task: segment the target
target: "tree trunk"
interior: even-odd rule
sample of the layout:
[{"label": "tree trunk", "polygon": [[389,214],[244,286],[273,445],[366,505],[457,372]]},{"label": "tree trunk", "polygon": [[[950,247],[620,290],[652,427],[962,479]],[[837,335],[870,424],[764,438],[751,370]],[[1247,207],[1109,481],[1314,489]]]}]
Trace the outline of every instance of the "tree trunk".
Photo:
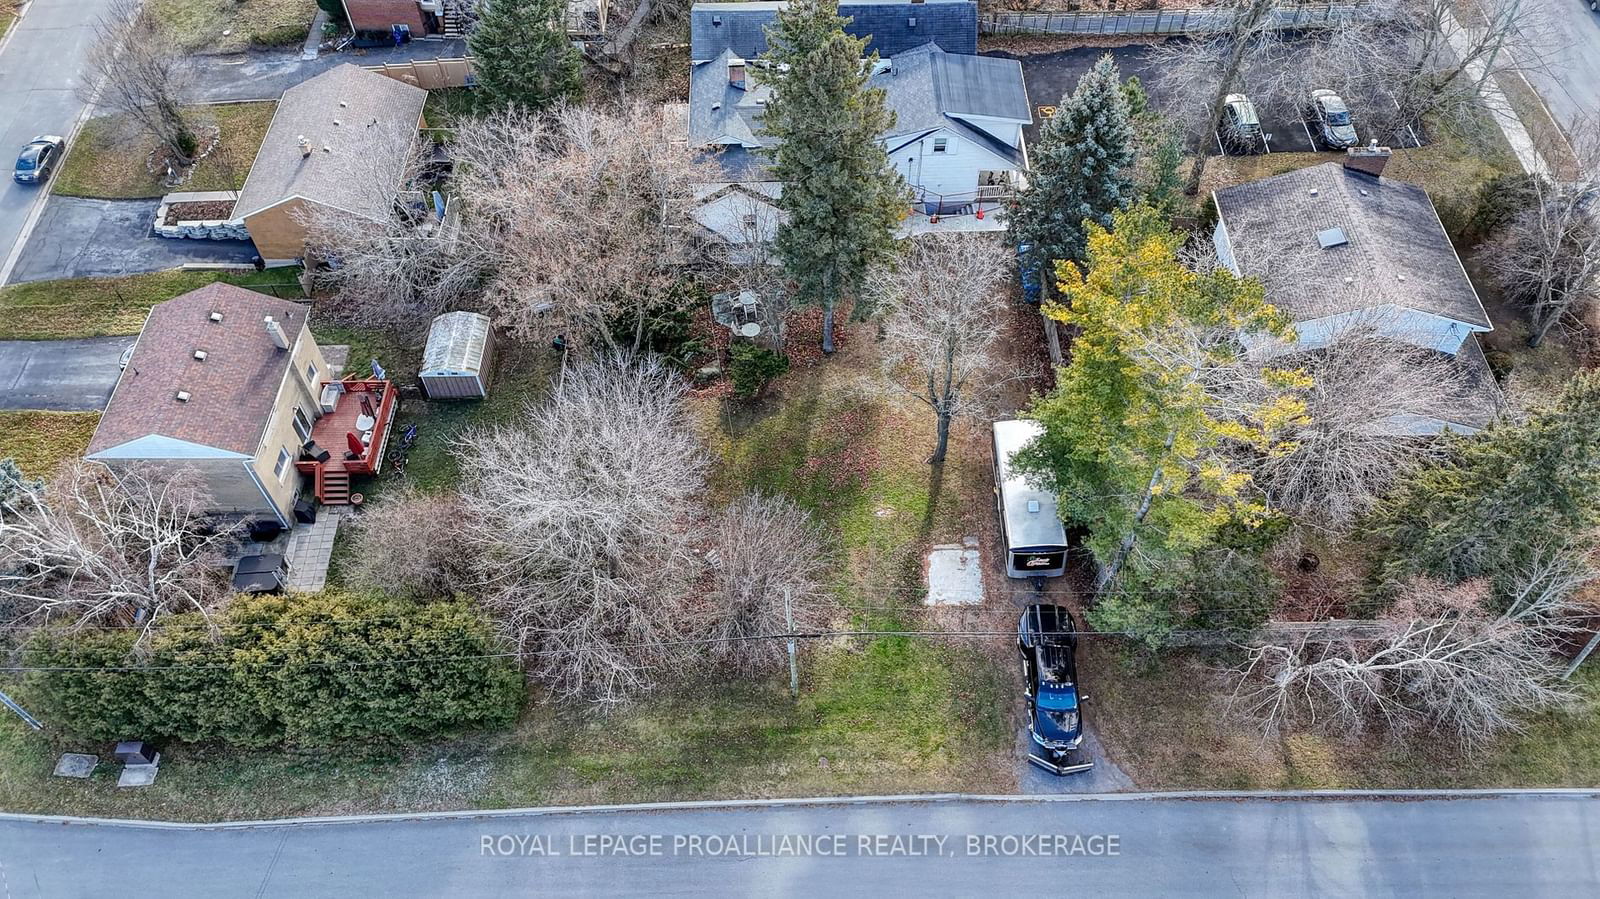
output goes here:
[{"label": "tree trunk", "polygon": [[830,271],[824,278],[824,291],[823,298],[824,315],[821,342],[821,348],[824,355],[832,355],[835,350],[835,343],[834,339],[836,295],[835,272]]},{"label": "tree trunk", "polygon": [[946,458],[947,454],[949,435],[952,422],[952,414],[947,410],[941,409],[937,415],[937,437],[935,450],[929,460],[930,464],[936,466],[942,465]]},{"label": "tree trunk", "polygon": [[[1253,0],[1242,23],[1237,23],[1232,33],[1233,46],[1231,47],[1229,61],[1211,103],[1208,124],[1214,133],[1219,126],[1226,98],[1238,75],[1249,43],[1248,38],[1277,0]],[[1193,196],[1198,193],[1208,156],[1205,135],[1201,134],[1199,147],[1184,190],[1186,195]]]},{"label": "tree trunk", "polygon": [[[1145,520],[1153,501],[1153,497],[1162,480],[1160,464],[1165,458],[1165,451],[1158,460],[1155,468],[1148,482],[1135,517],[1112,559],[1102,569],[1096,581],[1095,589],[1098,594],[1107,589],[1115,580],[1135,545],[1138,526]],[[1175,433],[1169,433],[1165,443],[1165,449],[1169,452],[1175,440]]]}]

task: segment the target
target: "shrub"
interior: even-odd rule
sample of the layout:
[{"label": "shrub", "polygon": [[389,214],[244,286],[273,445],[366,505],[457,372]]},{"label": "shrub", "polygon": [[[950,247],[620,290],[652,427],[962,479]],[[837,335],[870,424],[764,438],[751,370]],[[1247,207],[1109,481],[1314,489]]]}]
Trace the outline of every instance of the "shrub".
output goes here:
[{"label": "shrub", "polygon": [[730,361],[729,371],[736,393],[744,398],[759,397],[773,380],[788,371],[790,364],[788,357],[781,352],[749,343],[737,343],[730,347]]},{"label": "shrub", "polygon": [[308,24],[283,24],[271,27],[251,34],[250,39],[252,44],[265,48],[273,48],[302,44],[306,39],[309,32]]},{"label": "shrub", "polygon": [[247,747],[318,747],[353,741],[410,739],[455,730],[506,726],[515,719],[523,693],[521,677],[513,660],[487,657],[501,651],[481,616],[461,601],[426,605],[368,596],[327,593],[313,595],[236,597],[216,622],[217,638],[197,614],[175,616],[151,638],[145,651],[134,654],[135,630],[40,631],[24,647],[25,664],[30,670],[23,692],[53,726],[76,739],[106,741],[132,738],[224,743]]},{"label": "shrub", "polygon": [[1468,231],[1465,237],[1472,238],[1486,237],[1508,224],[1521,212],[1531,207],[1537,202],[1539,176],[1524,173],[1501,174],[1485,182],[1479,189],[1466,226]]},{"label": "shrub", "polygon": [[410,486],[365,508],[348,525],[353,556],[345,568],[352,585],[386,594],[421,599],[448,598],[470,580],[472,560],[462,549],[456,530],[464,513],[458,496],[450,493],[425,493]]}]

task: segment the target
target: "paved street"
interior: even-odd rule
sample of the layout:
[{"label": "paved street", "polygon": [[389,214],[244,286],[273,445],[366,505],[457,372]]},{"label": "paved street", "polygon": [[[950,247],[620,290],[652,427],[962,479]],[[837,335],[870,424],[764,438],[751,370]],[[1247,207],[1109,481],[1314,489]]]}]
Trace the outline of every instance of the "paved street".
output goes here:
[{"label": "paved street", "polygon": [[1547,17],[1554,26],[1552,30],[1558,37],[1558,44],[1552,51],[1549,74],[1535,73],[1529,76],[1559,122],[1569,128],[1582,116],[1600,117],[1600,12],[1590,11],[1587,0],[1526,0],[1534,14]]},{"label": "paved street", "polygon": [[67,340],[35,341],[0,341],[0,409],[65,410],[103,410],[118,379],[121,353],[136,339],[132,336]]},{"label": "paved street", "polygon": [[16,152],[30,139],[41,133],[69,135],[84,105],[76,93],[80,67],[92,38],[93,23],[110,0],[33,0],[0,51],[0,163],[6,176],[0,186],[0,272],[11,255],[34,205],[45,195],[40,186],[15,184],[8,176]]},{"label": "paved street", "polygon": [[[1600,880],[1600,802],[1590,795],[1453,799],[1095,799],[1061,802],[959,800],[411,820],[241,829],[145,829],[0,820],[0,875],[12,898],[116,895],[306,897],[334,896],[691,895],[907,895],[996,895],[1036,891],[1051,895],[1458,896],[1591,896]],[[798,851],[801,837],[812,841],[809,853],[781,855]],[[897,849],[927,851],[925,856],[889,855]]]},{"label": "paved street", "polygon": [[118,275],[172,269],[188,263],[249,263],[257,253],[250,241],[178,240],[158,237],[152,230],[160,199],[102,200],[52,195],[47,202],[9,279],[9,283],[71,277]]}]

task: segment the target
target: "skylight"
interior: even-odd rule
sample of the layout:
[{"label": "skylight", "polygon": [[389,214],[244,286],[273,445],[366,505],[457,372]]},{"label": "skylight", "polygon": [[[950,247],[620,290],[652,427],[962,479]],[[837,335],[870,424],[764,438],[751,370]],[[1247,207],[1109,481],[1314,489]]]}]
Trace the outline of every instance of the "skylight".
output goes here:
[{"label": "skylight", "polygon": [[1317,232],[1317,238],[1321,248],[1327,249],[1347,244],[1348,238],[1341,228],[1336,227]]}]

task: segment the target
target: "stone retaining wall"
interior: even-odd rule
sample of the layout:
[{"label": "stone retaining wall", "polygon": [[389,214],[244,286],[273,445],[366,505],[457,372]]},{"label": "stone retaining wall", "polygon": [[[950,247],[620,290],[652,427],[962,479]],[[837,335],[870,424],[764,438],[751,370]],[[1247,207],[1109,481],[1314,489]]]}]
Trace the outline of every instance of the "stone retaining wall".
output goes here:
[{"label": "stone retaining wall", "polygon": [[166,195],[158,208],[154,225],[155,232],[159,237],[179,239],[230,240],[249,240],[250,236],[242,219],[181,221],[172,225],[165,224],[170,206],[176,203],[226,201],[236,199],[236,193],[229,191],[195,191],[191,192],[177,192]]}]

